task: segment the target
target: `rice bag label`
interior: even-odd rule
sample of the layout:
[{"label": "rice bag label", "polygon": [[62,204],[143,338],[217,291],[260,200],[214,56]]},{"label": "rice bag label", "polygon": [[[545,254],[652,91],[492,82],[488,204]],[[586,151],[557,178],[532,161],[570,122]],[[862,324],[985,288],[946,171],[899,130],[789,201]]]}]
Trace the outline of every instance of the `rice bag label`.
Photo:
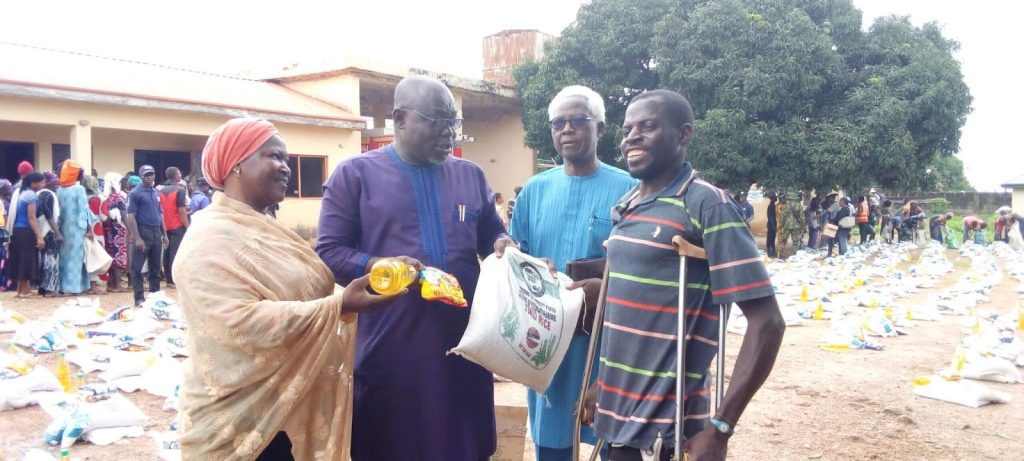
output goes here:
[{"label": "rice bag label", "polygon": [[503,260],[509,265],[508,278],[514,299],[506,303],[500,321],[501,336],[521,360],[533,368],[539,370],[547,367],[562,340],[562,325],[565,321],[565,310],[559,294],[559,281],[551,276],[548,268],[519,258],[517,253],[509,252]]}]

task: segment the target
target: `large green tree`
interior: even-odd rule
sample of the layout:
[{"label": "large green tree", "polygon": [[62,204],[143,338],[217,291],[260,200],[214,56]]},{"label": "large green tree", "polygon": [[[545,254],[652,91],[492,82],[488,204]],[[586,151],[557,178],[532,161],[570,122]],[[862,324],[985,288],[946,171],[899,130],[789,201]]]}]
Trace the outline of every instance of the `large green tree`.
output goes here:
[{"label": "large green tree", "polygon": [[961,160],[955,156],[937,156],[925,173],[925,179],[919,186],[919,190],[943,192],[976,191],[966,178],[964,174],[963,164]]},{"label": "large green tree", "polygon": [[696,139],[691,145],[690,158],[706,177],[723,186],[741,190],[755,181],[771,188],[840,187],[853,190],[873,186],[916,190],[929,184],[928,167],[958,150],[959,132],[970,110],[971,98],[953,54],[958,44],[943,37],[935,23],[916,28],[904,17],[879,18],[866,32],[862,30],[861,14],[849,0],[712,0],[668,1],[596,0],[582,7],[575,22],[547,47],[544,59],[522,65],[516,73],[528,145],[557,161],[547,125],[547,103],[560,88],[574,83],[590,86],[605,96],[609,129],[598,150],[603,161],[622,164],[617,145],[626,103],[645,89],[666,88],[681,92],[692,102],[696,118]]}]

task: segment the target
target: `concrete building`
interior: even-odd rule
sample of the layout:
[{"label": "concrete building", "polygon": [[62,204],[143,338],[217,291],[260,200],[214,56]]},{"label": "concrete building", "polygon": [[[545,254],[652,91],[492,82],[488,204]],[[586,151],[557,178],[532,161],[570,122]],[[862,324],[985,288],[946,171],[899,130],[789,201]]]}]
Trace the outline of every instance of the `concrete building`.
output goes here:
[{"label": "concrete building", "polygon": [[1000,185],[1002,188],[1011,189],[1012,193],[1011,208],[1018,213],[1024,211],[1024,175],[1019,176]]},{"label": "concrete building", "polygon": [[208,135],[225,120],[241,116],[258,116],[273,121],[287,141],[293,174],[288,196],[277,216],[285,224],[307,235],[314,233],[325,180],[341,160],[391,140],[389,122],[395,85],[406,75],[426,74],[444,81],[454,93],[458,110],[465,120],[456,153],[482,166],[494,191],[508,197],[535,172],[536,154],[524,145],[521,106],[510,87],[488,81],[358,59],[293,64],[233,77],[145,63],[20,45],[0,44],[0,173],[0,177],[14,179],[18,162],[26,160],[47,171],[69,157],[100,173],[136,171],[143,163],[155,166],[162,182],[165,167],[178,166],[185,176],[200,173],[201,152]]}]

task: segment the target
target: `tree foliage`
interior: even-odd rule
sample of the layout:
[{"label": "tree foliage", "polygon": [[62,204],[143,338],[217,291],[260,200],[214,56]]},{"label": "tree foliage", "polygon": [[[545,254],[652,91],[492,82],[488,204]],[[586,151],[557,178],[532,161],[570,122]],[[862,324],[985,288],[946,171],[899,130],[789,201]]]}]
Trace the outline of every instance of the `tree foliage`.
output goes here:
[{"label": "tree foliage", "polygon": [[915,28],[906,17],[882,17],[864,32],[860,13],[849,0],[709,0],[669,1],[596,0],[582,7],[575,22],[550,44],[542,61],[526,63],[515,71],[529,146],[555,159],[547,123],[547,105],[560,88],[574,83],[590,86],[606,98],[608,132],[598,148],[601,160],[622,165],[618,150],[619,132],[626,104],[636,95],[648,89],[669,88],[684,94],[692,103],[696,118],[696,136],[688,157],[707,178],[723,186],[741,190],[755,181],[771,188],[841,188],[853,190],[873,186],[916,189],[929,185],[927,169],[937,162],[955,168],[948,160],[958,149],[960,131],[970,110],[971,97],[954,56],[958,43],[943,37],[935,23]]},{"label": "tree foliage", "polygon": [[939,156],[934,159],[926,173],[925,179],[920,186],[919,190],[943,192],[975,191],[964,175],[963,164],[961,160],[955,156],[950,155],[948,156]]}]

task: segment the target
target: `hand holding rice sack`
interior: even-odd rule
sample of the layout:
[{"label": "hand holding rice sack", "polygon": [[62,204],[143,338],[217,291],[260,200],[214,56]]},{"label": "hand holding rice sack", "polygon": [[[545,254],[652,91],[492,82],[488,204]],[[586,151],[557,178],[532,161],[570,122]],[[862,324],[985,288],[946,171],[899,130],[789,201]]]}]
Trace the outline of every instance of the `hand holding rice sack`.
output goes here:
[{"label": "hand holding rice sack", "polygon": [[208,182],[221,190],[202,214],[197,214],[182,242],[173,270],[183,314],[189,325],[187,340],[189,357],[181,390],[181,446],[184,459],[254,460],[261,455],[272,458],[348,460],[351,422],[351,395],[356,313],[380,309],[390,304],[392,297],[368,293],[368,277],[356,278],[343,290],[336,289],[334,276],[303,239],[265,213],[267,208],[283,200],[290,175],[285,142],[272,124],[262,119],[245,118],[231,120],[213,132],[203,152],[203,171]]}]

